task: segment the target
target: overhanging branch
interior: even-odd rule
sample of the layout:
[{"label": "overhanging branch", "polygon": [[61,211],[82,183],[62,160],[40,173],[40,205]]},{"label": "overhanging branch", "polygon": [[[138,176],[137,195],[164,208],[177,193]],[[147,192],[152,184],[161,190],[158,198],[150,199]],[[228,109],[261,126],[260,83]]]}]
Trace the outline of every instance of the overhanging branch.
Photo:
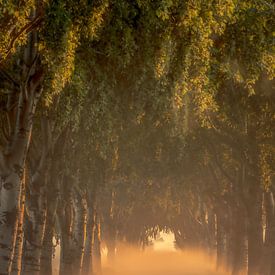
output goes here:
[{"label": "overhanging branch", "polygon": [[29,33],[33,30],[40,25],[43,20],[43,18],[41,14],[38,14],[35,18],[19,30],[13,37],[10,42],[4,57],[0,58],[0,66],[5,61],[10,54],[15,45],[16,41],[24,34],[28,34]]}]

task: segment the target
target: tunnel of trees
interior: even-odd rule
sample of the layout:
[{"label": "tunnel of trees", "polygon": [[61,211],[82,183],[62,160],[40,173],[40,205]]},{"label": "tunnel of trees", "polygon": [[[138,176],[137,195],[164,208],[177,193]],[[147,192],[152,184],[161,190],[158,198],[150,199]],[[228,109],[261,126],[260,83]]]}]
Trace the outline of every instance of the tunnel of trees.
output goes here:
[{"label": "tunnel of trees", "polygon": [[60,275],[88,275],[100,269],[100,248],[103,241],[108,249],[108,257],[115,257],[116,243],[123,242],[143,247],[162,230],[174,232],[177,249],[200,248],[217,255],[217,267],[225,265],[236,275],[244,270],[249,275],[275,275],[275,141],[274,40],[275,10],[271,0],[89,0],[0,0],[0,262],[0,275],[13,274],[51,275],[56,242],[60,244]]}]

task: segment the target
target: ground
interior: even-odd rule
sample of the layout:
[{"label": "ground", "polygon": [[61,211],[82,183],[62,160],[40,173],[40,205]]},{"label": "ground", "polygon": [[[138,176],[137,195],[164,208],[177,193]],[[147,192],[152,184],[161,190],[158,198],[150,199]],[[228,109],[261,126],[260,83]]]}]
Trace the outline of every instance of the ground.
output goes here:
[{"label": "ground", "polygon": [[190,251],[188,252],[166,251],[156,251],[154,250],[142,252],[144,253],[138,252],[133,249],[127,249],[117,256],[115,262],[111,264],[104,263],[104,275],[226,275],[227,273],[220,271],[216,271],[214,259],[201,252]]}]

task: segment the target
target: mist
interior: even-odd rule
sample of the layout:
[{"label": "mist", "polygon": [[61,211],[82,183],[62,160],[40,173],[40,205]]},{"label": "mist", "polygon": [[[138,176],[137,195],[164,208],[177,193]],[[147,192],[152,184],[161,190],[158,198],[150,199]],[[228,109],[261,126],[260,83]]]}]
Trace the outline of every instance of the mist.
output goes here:
[{"label": "mist", "polygon": [[175,238],[173,232],[161,232],[158,237],[151,242],[151,245],[141,251],[140,247],[136,247],[124,244],[118,244],[116,256],[112,260],[108,259],[106,249],[102,255],[103,275],[197,275],[225,275],[230,274],[224,270],[226,268],[220,268],[217,272],[216,263],[216,259],[215,255],[209,255],[210,253],[197,249],[190,249],[180,250],[175,248]]},{"label": "mist", "polygon": [[103,260],[103,275],[225,275],[230,273],[223,271],[216,271],[216,266],[214,257],[211,257],[202,251],[188,250],[183,252],[179,251],[157,250],[152,249],[144,251],[141,251],[132,247],[126,247],[124,246],[118,254],[112,264],[106,260]]}]

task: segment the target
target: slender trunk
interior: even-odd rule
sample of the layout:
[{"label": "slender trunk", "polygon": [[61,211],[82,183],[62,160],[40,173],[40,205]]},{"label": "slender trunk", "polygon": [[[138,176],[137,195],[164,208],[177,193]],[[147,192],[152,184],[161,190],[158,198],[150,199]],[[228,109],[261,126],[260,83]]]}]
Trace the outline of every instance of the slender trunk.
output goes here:
[{"label": "slender trunk", "polygon": [[185,245],[184,241],[184,237],[182,231],[178,229],[177,228],[174,232],[175,238],[175,243],[177,248],[180,249],[184,249]]},{"label": "slender trunk", "polygon": [[107,257],[109,263],[112,263],[113,262],[115,258],[115,254],[116,244],[115,235],[113,235],[114,239],[109,238],[111,239],[106,240],[106,245],[108,250]]},{"label": "slender trunk", "polygon": [[11,274],[14,275],[20,275],[21,273],[22,262],[23,244],[24,236],[23,225],[24,221],[25,203],[25,193],[26,175],[26,171],[24,171],[22,182],[22,188],[20,205],[20,209],[18,221],[17,235],[15,248],[12,266],[12,270]]},{"label": "slender trunk", "polygon": [[275,264],[274,265],[275,259],[275,212],[274,197],[273,192],[269,191],[271,192],[265,192],[264,197],[265,218],[266,224],[265,238],[261,264],[261,274],[264,275],[270,275],[275,274],[275,268],[274,270]]},{"label": "slender trunk", "polygon": [[225,227],[224,223],[223,218],[224,213],[220,213],[218,212],[216,216],[216,231],[217,249],[217,267],[218,269],[224,266],[226,262],[226,234]]},{"label": "slender trunk", "polygon": [[231,243],[232,251],[232,275],[236,275],[243,274],[243,273],[246,268],[246,262],[247,256],[246,251],[247,253],[246,246],[246,235],[245,214],[244,210],[240,207],[236,207],[233,211],[234,211],[232,223],[232,240],[231,238],[232,244]]},{"label": "slender trunk", "polygon": [[72,188],[69,192],[69,199],[66,203],[65,210],[65,219],[61,219],[61,225],[62,229],[61,236],[61,252],[60,271],[60,275],[66,274],[67,275],[76,275],[81,273],[83,261],[84,250],[86,234],[87,218],[87,206],[85,201],[78,193],[73,199]]},{"label": "slender trunk", "polygon": [[86,238],[86,239],[84,251],[83,266],[83,270],[82,274],[85,275],[91,275],[93,271],[92,253],[93,249],[95,232],[95,218],[94,203],[92,203],[92,204],[88,209],[87,231]]},{"label": "slender trunk", "polygon": [[57,219],[58,204],[60,200],[61,188],[60,171],[61,167],[60,166],[61,160],[63,155],[64,143],[66,131],[63,131],[63,135],[60,135],[53,148],[51,157],[50,155],[49,179],[47,183],[47,205],[46,222],[41,259],[41,275],[53,275],[53,261],[52,261],[55,248],[53,244],[53,240],[55,231],[55,227]]},{"label": "slender trunk", "polygon": [[35,170],[32,176],[29,186],[28,198],[27,203],[28,216],[26,230],[26,237],[24,256],[24,272],[27,274],[40,274],[41,265],[40,267],[41,259],[41,255],[46,223],[47,203],[47,196],[46,192],[47,188],[48,163],[49,143],[49,123],[48,119],[42,119],[41,124],[43,142],[42,143],[42,151],[39,162],[33,165]]},{"label": "slender trunk", "polygon": [[73,269],[74,275],[78,275],[80,274],[82,270],[84,251],[86,237],[87,223],[87,207],[86,200],[82,198],[83,197],[79,194],[75,194],[74,213],[74,228],[73,232],[74,248]]},{"label": "slender trunk", "polygon": [[108,252],[107,253],[107,257],[108,263],[112,264],[115,258],[116,251],[115,253],[116,245],[116,229],[114,223],[113,218],[109,218],[108,220],[108,224],[106,226],[108,225],[108,228],[105,229],[109,230],[104,234],[105,238],[104,237]]},{"label": "slender trunk", "polygon": [[53,256],[54,248],[53,244],[54,230],[56,219],[56,215],[58,204],[59,188],[56,186],[60,186],[59,185],[58,181],[53,181],[50,183],[56,183],[50,185],[48,190],[47,199],[47,210],[46,219],[45,232],[43,241],[43,245],[41,257],[41,275],[52,275],[53,271],[52,268],[52,260]]},{"label": "slender trunk", "polygon": [[248,211],[248,275],[260,275],[260,263],[261,259],[260,255],[262,254],[263,240],[262,219],[262,194],[259,182],[252,182],[249,191],[250,199]]},{"label": "slender trunk", "polygon": [[49,223],[48,221],[48,217],[50,216],[47,216],[46,226],[45,227],[45,231],[42,249],[41,258],[41,264],[40,262],[41,267],[40,271],[40,275],[52,275],[53,273],[53,269],[52,271],[53,266],[52,265],[52,261],[54,249],[53,244],[54,230],[54,226],[51,221]]},{"label": "slender trunk", "polygon": [[26,237],[26,242],[24,248],[24,274],[33,274],[38,275],[40,272],[40,262],[42,245],[44,236],[45,228],[45,224],[46,218],[45,211],[34,211],[33,215],[29,219],[27,228],[25,233]]},{"label": "slender trunk", "polygon": [[61,230],[61,247],[60,262],[60,266],[59,275],[73,275],[73,264],[72,266],[73,258],[73,222],[73,218],[74,213],[73,208],[73,193],[71,185],[72,185],[71,180],[67,176],[63,185],[64,189],[63,191],[64,199],[65,199],[63,208],[58,214],[59,221]]},{"label": "slender trunk", "polygon": [[106,216],[105,223],[107,231],[106,229],[105,232],[105,240],[108,252],[107,256],[108,262],[112,263],[115,257],[116,239],[116,227],[114,219],[114,214],[115,198],[116,194],[114,190],[112,190],[111,195],[109,212]]},{"label": "slender trunk", "polygon": [[24,257],[24,261],[23,266],[24,274],[28,274],[39,275],[40,271],[40,263],[41,253],[44,235],[45,231],[46,217],[46,180],[45,176],[46,172],[44,170],[43,172],[39,171],[39,176],[34,175],[33,179],[30,185],[30,195],[28,199],[28,206],[27,204],[28,214],[25,235]]},{"label": "slender trunk", "polygon": [[[257,127],[248,120],[247,121],[247,153],[250,161],[253,166],[253,171],[249,171],[246,176],[247,196],[248,194],[247,204],[248,226],[248,275],[261,275],[260,270],[261,256],[263,252],[263,229],[262,225],[263,209],[262,204],[263,194],[261,182],[260,160],[260,156],[261,152],[257,138]],[[246,119],[251,119],[248,115]]]},{"label": "slender trunk", "polygon": [[208,207],[210,208],[206,210],[207,214],[205,225],[205,231],[207,243],[207,249],[210,256],[214,253],[215,253],[216,245],[215,227],[216,225],[215,218],[215,214],[213,211],[212,207]]},{"label": "slender trunk", "polygon": [[97,213],[96,216],[96,222],[95,231],[94,250],[94,256],[93,260],[94,264],[94,270],[93,270],[95,275],[100,275],[102,274],[101,255],[101,228],[100,219]]},{"label": "slender trunk", "polygon": [[64,232],[62,232],[61,241],[61,245],[60,264],[60,269],[59,274],[62,275],[73,275],[72,257],[73,257],[72,245],[72,241],[70,235],[68,235]]},{"label": "slender trunk", "polygon": [[271,266],[270,275],[275,275],[275,251],[273,251],[272,254],[272,259]]},{"label": "slender trunk", "polygon": [[269,209],[270,213],[268,219],[268,229],[269,241],[268,239],[271,248],[270,255],[270,259],[269,263],[270,267],[270,274],[268,275],[275,275],[275,189],[273,186],[273,190],[271,192],[269,199]]},{"label": "slender trunk", "polygon": [[73,254],[72,243],[72,239],[70,234],[71,233],[62,231],[61,234],[61,247],[60,262],[60,266],[59,275],[73,275],[73,269],[72,262]]}]

